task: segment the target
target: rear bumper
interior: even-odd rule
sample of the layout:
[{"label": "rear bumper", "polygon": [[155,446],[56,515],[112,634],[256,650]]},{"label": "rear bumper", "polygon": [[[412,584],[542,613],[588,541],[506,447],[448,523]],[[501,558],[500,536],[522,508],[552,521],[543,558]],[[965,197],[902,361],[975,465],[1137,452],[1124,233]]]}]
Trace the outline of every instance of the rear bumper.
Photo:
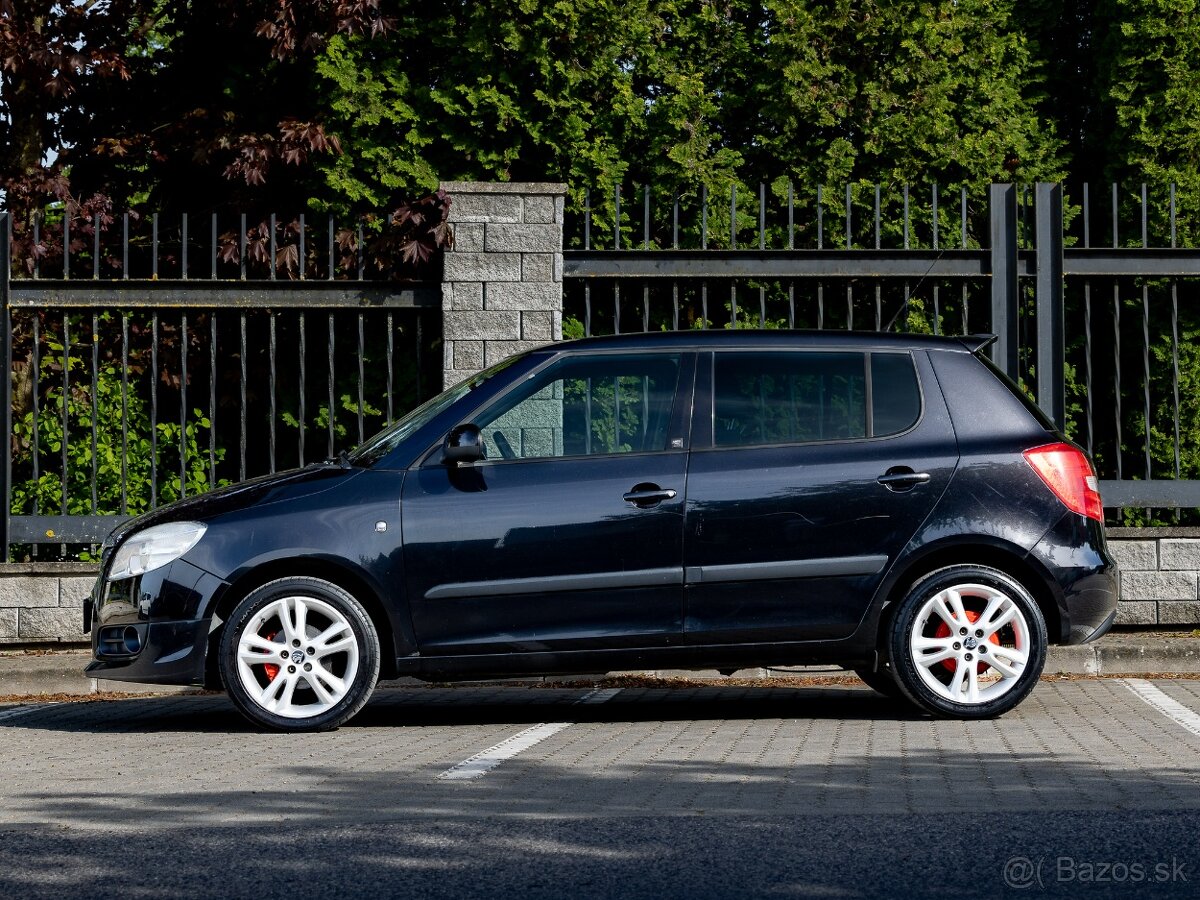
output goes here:
[{"label": "rear bumper", "polygon": [[1106,573],[1086,577],[1073,585],[1066,599],[1067,614],[1065,644],[1082,644],[1097,640],[1110,630],[1116,618],[1118,598],[1116,578]]},{"label": "rear bumper", "polygon": [[1118,602],[1118,589],[1115,564],[1108,553],[1102,524],[1069,512],[1031,551],[1031,555],[1049,575],[1050,586],[1056,596],[1059,609],[1060,627],[1058,635],[1051,634],[1052,643],[1081,644],[1101,638],[1112,626],[1115,620]]}]

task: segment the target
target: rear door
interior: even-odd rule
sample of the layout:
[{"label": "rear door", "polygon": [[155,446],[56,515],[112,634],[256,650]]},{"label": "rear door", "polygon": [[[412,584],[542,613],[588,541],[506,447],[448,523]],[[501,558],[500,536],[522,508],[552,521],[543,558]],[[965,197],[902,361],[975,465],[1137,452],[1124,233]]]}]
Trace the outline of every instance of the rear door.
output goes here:
[{"label": "rear door", "polygon": [[474,418],[484,438],[489,458],[468,467],[446,466],[437,454],[407,477],[402,500],[406,581],[417,642],[425,654],[491,653],[662,646],[681,642],[683,517],[694,354],[676,352],[593,352],[569,354],[534,374]]},{"label": "rear door", "polygon": [[949,481],[957,461],[956,441],[926,354],[908,352],[729,350],[702,355],[688,487],[685,545],[686,637],[690,643],[766,642],[831,639],[849,636],[860,622],[885,571],[930,512]]}]

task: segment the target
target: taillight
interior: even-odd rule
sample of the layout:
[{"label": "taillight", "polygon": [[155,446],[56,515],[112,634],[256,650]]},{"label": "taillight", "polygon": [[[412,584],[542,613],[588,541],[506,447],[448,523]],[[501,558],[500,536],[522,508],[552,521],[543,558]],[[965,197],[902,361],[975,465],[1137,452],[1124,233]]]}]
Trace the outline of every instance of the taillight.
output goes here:
[{"label": "taillight", "polygon": [[1034,470],[1060,501],[1072,511],[1097,521],[1103,521],[1103,509],[1096,477],[1089,461],[1082,451],[1066,443],[1054,443],[1027,450],[1023,455]]}]

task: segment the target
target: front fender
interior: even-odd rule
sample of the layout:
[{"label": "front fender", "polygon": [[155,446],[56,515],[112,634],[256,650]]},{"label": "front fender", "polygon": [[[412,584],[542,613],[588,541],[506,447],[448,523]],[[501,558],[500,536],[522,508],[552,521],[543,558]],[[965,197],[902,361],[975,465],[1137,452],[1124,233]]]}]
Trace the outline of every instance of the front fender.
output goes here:
[{"label": "front fender", "polygon": [[205,537],[183,558],[219,579],[226,587],[210,600],[201,614],[209,617],[256,583],[291,574],[306,574],[356,585],[373,595],[363,601],[375,600],[391,625],[390,643],[395,643],[398,655],[414,654],[416,646],[403,580],[400,500],[404,472],[366,470],[329,491],[273,503],[268,507],[250,506],[210,519]]}]

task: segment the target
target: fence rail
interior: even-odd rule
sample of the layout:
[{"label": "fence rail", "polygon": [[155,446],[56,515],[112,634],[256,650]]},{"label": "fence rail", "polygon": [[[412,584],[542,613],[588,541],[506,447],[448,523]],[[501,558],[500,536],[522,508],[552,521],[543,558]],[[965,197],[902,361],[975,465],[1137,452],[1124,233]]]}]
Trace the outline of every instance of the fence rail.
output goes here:
[{"label": "fence rail", "polygon": [[258,309],[263,308],[384,308],[396,309],[439,308],[441,299],[440,287],[436,285],[402,286],[354,282],[258,281],[131,280],[113,283],[85,281],[52,282],[48,281],[18,281],[10,284],[9,305],[13,309],[90,308],[97,306],[98,291],[102,293],[105,306],[127,309],[144,308],[181,308],[194,307]]}]

